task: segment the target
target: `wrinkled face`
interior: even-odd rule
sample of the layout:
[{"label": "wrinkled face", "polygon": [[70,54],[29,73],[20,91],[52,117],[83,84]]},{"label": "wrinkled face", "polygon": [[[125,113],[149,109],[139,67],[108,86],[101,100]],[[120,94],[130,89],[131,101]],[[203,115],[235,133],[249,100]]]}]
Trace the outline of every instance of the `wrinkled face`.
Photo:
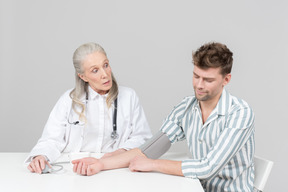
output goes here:
[{"label": "wrinkled face", "polygon": [[196,98],[201,102],[202,101],[209,101],[218,100],[220,97],[224,86],[229,83],[229,82],[231,78],[231,74],[228,74],[224,76],[219,72],[221,72],[221,68],[214,68],[202,69],[194,65],[193,76],[193,86]]},{"label": "wrinkled face", "polygon": [[90,87],[98,93],[102,95],[107,93],[110,89],[112,86],[112,82],[111,69],[109,63],[109,61],[104,53],[99,52],[95,52],[86,56],[83,62],[82,63],[83,74],[78,74],[79,77],[84,81],[88,83]]}]

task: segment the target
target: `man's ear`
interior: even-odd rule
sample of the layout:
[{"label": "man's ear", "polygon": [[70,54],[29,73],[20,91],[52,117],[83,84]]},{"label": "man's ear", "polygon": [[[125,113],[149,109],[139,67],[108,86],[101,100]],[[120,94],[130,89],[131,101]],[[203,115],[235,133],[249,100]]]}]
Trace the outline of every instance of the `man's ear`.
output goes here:
[{"label": "man's ear", "polygon": [[224,78],[223,86],[225,86],[230,82],[231,78],[231,73],[227,74],[226,74]]},{"label": "man's ear", "polygon": [[87,77],[86,79],[85,75],[78,73],[78,77],[82,79],[83,81],[88,82]]}]

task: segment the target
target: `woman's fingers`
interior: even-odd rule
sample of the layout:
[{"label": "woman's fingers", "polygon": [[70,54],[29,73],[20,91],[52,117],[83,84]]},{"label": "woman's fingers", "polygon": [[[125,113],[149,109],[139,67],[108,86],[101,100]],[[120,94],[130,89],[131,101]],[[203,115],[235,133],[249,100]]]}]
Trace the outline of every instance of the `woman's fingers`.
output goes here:
[{"label": "woman's fingers", "polygon": [[[40,165],[41,173],[42,171],[45,167],[46,165],[46,161],[42,159],[40,159],[40,163],[39,161]],[[48,164],[50,168],[50,166],[47,161],[47,166]]]},{"label": "woman's fingers", "polygon": [[49,167],[51,167],[49,163],[48,163],[46,159],[43,155],[39,155],[39,156],[34,157],[32,161],[30,163],[27,168],[29,168],[27,169],[34,173],[35,172],[41,174],[43,169],[45,168],[45,164],[48,164]]},{"label": "woman's fingers", "polygon": [[79,162],[76,170],[77,174],[81,174],[82,168],[83,163],[81,161],[80,164]]},{"label": "woman's fingers", "polygon": [[36,172],[40,174],[42,171],[42,169],[41,169],[39,160],[36,160],[34,163],[36,170]]},{"label": "woman's fingers", "polygon": [[87,175],[87,171],[88,165],[84,164],[83,163],[81,171],[81,175],[85,175],[86,176]]},{"label": "woman's fingers", "polygon": [[32,167],[32,163],[30,163],[27,168],[29,169],[27,170],[30,170],[33,174],[35,171],[34,167],[33,169],[34,164]]},{"label": "woman's fingers", "polygon": [[73,167],[73,172],[77,173],[78,164],[80,163],[75,163]]},{"label": "woman's fingers", "polygon": [[71,161],[72,164],[76,164],[80,162],[81,160],[82,159],[78,159]]}]

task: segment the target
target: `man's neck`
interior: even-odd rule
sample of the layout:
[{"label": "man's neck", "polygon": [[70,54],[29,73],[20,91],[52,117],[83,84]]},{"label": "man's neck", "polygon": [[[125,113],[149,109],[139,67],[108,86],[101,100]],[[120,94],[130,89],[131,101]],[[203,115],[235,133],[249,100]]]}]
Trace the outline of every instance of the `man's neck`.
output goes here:
[{"label": "man's neck", "polygon": [[199,101],[200,105],[201,111],[212,111],[216,106],[219,100],[220,99],[213,101]]},{"label": "man's neck", "polygon": [[220,98],[221,94],[219,96],[214,98],[213,100],[203,101],[199,101],[200,106],[202,114],[203,125],[205,123],[211,113],[217,105],[218,102]]}]

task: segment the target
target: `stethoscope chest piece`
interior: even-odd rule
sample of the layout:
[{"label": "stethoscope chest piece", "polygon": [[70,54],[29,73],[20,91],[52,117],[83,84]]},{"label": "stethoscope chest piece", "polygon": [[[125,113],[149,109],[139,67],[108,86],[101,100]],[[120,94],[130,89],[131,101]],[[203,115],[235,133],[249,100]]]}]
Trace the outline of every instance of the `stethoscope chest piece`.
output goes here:
[{"label": "stethoscope chest piece", "polygon": [[119,135],[118,134],[116,130],[113,130],[112,134],[111,132],[111,138],[113,139],[117,139]]}]

